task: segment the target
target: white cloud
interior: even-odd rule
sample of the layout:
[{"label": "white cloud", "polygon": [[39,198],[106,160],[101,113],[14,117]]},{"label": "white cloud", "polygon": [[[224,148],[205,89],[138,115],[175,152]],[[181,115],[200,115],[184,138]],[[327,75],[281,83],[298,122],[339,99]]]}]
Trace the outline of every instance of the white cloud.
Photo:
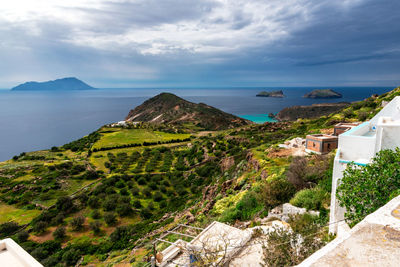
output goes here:
[{"label": "white cloud", "polygon": [[[0,21],[5,21],[25,29],[28,35],[40,37],[52,23],[62,25],[68,29],[58,41],[80,46],[109,51],[125,50],[146,55],[155,55],[173,53],[184,51],[191,53],[231,53],[243,49],[261,46],[288,37],[294,31],[305,26],[314,12],[318,12],[318,7],[325,5],[330,5],[330,1],[295,0],[290,1],[274,0],[266,1],[254,0],[250,1],[244,0],[161,0],[157,1],[143,0],[126,1],[94,0],[14,0],[1,3]],[[352,5],[360,0],[344,0],[339,2],[346,6]]]}]

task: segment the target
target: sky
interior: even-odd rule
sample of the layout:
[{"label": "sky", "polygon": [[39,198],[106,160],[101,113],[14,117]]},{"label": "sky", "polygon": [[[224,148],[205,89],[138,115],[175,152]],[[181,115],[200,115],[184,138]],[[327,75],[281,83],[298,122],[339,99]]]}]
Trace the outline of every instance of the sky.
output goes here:
[{"label": "sky", "polygon": [[1,0],[0,8],[0,88],[10,88],[26,81],[43,81],[66,77],[77,77],[93,86],[103,88],[126,87],[181,87],[334,86],[400,86],[400,1],[396,0],[66,0]]}]

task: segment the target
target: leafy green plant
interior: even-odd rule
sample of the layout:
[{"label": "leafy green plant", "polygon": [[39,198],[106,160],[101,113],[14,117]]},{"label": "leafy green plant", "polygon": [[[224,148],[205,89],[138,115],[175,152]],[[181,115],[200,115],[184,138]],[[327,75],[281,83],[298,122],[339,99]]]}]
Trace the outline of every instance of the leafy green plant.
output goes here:
[{"label": "leafy green plant", "polygon": [[352,227],[362,220],[367,215],[375,211],[380,207],[386,204],[393,196],[393,192],[397,191],[400,187],[400,148],[393,150],[383,150],[378,153],[371,163],[365,166],[358,166],[350,163],[344,172],[342,180],[337,190],[337,197],[341,206],[346,208],[345,218]]},{"label": "leafy green plant", "polygon": [[328,203],[329,201],[329,193],[325,191],[318,187],[314,187],[316,188],[308,189],[304,189],[300,191],[297,192],[294,197],[290,200],[290,204],[295,205],[293,206],[301,207],[305,208],[309,210],[318,210],[322,207],[324,203]]}]

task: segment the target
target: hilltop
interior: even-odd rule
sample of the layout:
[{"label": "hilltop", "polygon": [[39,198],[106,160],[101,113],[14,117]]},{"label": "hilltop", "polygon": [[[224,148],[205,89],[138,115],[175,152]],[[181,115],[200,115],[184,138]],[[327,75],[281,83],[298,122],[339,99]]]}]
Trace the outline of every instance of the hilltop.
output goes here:
[{"label": "hilltop", "polygon": [[342,94],[339,93],[331,89],[317,89],[310,92],[308,93],[303,96],[305,98],[342,98]]},{"label": "hilltop", "polygon": [[261,92],[256,95],[258,97],[270,97],[283,98],[284,96],[283,92],[282,90],[279,90],[275,91],[269,91],[271,92],[263,91]]},{"label": "hilltop", "polygon": [[70,77],[66,78],[58,79],[52,81],[40,82],[35,82],[33,81],[24,83],[12,88],[11,91],[63,91],[86,90],[91,90],[96,89],[80,80],[74,77]]},{"label": "hilltop", "polygon": [[126,118],[127,121],[135,121],[157,123],[177,124],[179,125],[190,124],[206,130],[219,130],[228,129],[251,124],[251,122],[236,116],[229,114],[211,106],[201,103],[198,104],[190,102],[170,93],[162,93],[150,99],[129,112]]}]

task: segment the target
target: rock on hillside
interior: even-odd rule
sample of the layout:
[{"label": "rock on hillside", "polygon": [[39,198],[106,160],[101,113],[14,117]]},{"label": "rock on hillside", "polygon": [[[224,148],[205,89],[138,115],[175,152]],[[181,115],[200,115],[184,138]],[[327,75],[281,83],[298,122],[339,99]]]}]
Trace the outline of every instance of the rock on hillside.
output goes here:
[{"label": "rock on hillside", "polygon": [[279,112],[276,116],[277,119],[281,121],[292,121],[296,120],[300,118],[306,118],[308,119],[313,118],[317,118],[321,116],[329,115],[330,114],[341,110],[349,106],[351,104],[343,101],[339,103],[335,103],[315,104],[308,106],[294,106],[285,108]]},{"label": "rock on hillside", "polygon": [[220,130],[238,127],[241,126],[251,124],[252,122],[222,111],[203,103],[196,104],[185,100],[171,93],[162,93],[150,99],[129,112],[128,116],[126,118],[127,121],[137,121],[158,123],[181,124],[190,123],[207,130]]},{"label": "rock on hillside", "polygon": [[308,93],[303,96],[305,98],[342,98],[342,94],[339,93],[331,89],[317,89],[310,92]]},{"label": "rock on hillside", "polygon": [[53,81],[41,82],[28,82],[18,85],[10,90],[17,91],[56,91],[69,90],[67,91],[76,90],[91,90],[95,89],[82,81],[78,79],[73,77],[68,77],[70,78],[66,78],[58,79]]}]

